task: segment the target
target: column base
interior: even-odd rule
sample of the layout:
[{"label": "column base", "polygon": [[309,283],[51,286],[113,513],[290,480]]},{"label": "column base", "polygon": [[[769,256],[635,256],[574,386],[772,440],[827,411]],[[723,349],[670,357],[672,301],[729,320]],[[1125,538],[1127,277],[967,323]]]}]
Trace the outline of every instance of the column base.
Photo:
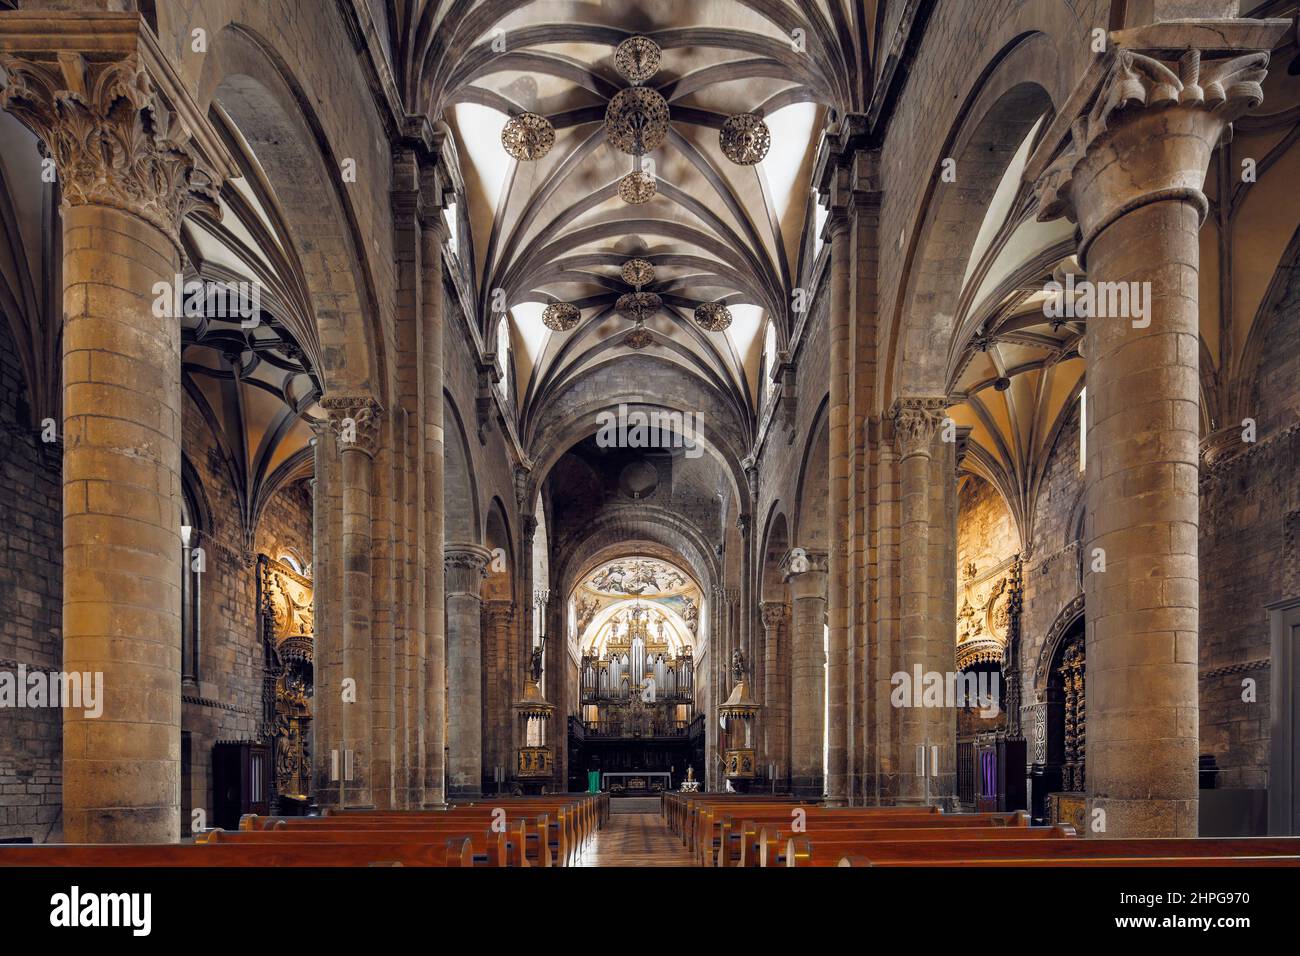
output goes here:
[{"label": "column base", "polygon": [[803,799],[821,799],[824,794],[824,783],[821,777],[794,777],[791,781],[791,795]]},{"label": "column base", "polygon": [[[1124,799],[1090,797],[1086,803],[1087,811],[1082,835],[1092,838],[1160,838],[1164,837],[1195,838],[1199,832],[1199,798],[1190,800]],[[1097,823],[1097,810],[1104,811],[1103,823]],[[1093,829],[1099,825],[1105,828],[1100,830]]]}]

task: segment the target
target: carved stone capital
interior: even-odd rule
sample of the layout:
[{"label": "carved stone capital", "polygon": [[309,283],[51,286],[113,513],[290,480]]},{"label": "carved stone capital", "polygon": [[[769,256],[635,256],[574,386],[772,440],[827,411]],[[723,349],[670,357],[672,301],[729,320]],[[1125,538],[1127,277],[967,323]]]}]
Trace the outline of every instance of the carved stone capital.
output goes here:
[{"label": "carved stone capital", "polygon": [[1107,52],[1096,60],[1045,136],[1041,146],[1026,168],[1025,178],[1034,184],[1040,222],[1064,216],[1081,226],[1080,261],[1086,263],[1086,252],[1093,239],[1112,222],[1134,209],[1153,202],[1180,199],[1195,206],[1203,219],[1209,205],[1201,189],[1212,152],[1235,119],[1261,104],[1270,51],[1288,30],[1288,20],[1169,21],[1111,33]]},{"label": "carved stone capital", "polygon": [[504,630],[508,628],[512,622],[515,612],[515,604],[509,600],[494,599],[483,602],[483,614],[484,622],[491,628]]},{"label": "carved stone capital", "polygon": [[340,451],[357,450],[373,457],[378,447],[382,409],[376,401],[368,396],[360,395],[334,394],[322,397],[319,403],[328,415],[328,424],[335,435]]},{"label": "carved stone capital", "polygon": [[478,545],[469,543],[447,543],[444,548],[445,590],[448,595],[455,594],[479,597],[481,580],[485,576],[487,566],[492,556],[489,550]]},{"label": "carved stone capital", "polygon": [[780,628],[785,622],[789,611],[788,605],[784,602],[771,601],[761,603],[760,610],[762,622],[765,628],[770,631]]},{"label": "carved stone capital", "polygon": [[806,574],[825,574],[828,570],[828,554],[824,551],[799,548],[792,548],[780,561],[779,568],[785,581],[789,582],[794,577]]},{"label": "carved stone capital", "polygon": [[238,174],[233,160],[158,47],[157,41],[138,13],[14,11],[0,19],[0,64],[5,80],[0,105],[34,131],[55,163],[65,205],[95,204],[117,208],[147,220],[178,244],[180,220],[197,209],[220,218],[217,196],[223,179]]},{"label": "carved stone capital", "polygon": [[930,455],[933,439],[944,417],[947,401],[942,398],[900,398],[894,404],[892,412],[900,458],[904,459],[916,455]]}]

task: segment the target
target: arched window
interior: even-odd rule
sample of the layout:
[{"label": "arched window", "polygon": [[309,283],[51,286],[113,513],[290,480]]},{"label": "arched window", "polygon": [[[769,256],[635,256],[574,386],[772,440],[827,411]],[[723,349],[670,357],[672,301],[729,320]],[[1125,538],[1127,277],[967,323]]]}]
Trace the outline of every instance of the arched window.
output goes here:
[{"label": "arched window", "polygon": [[766,326],[762,365],[762,375],[760,397],[760,409],[765,407],[772,390],[772,373],[776,358],[776,334],[774,322],[769,321]]},{"label": "arched window", "polygon": [[1079,400],[1079,410],[1080,414],[1079,427],[1079,472],[1086,472],[1086,456],[1087,448],[1086,444],[1087,430],[1086,401],[1086,386],[1080,391]]},{"label": "arched window", "polygon": [[458,206],[453,200],[441,210],[447,229],[447,245],[453,257],[459,258],[459,229]]},{"label": "arched window", "polygon": [[203,549],[202,530],[199,526],[199,514],[188,487],[184,488],[181,499],[182,577],[181,581],[182,679],[185,683],[197,683],[199,679],[201,636],[201,586],[202,574],[206,567],[206,555]]},{"label": "arched window", "polygon": [[499,385],[502,396],[508,400],[510,396],[510,371],[511,365],[510,354],[510,337],[509,316],[503,316],[498,324],[497,333],[497,359],[501,374]]}]

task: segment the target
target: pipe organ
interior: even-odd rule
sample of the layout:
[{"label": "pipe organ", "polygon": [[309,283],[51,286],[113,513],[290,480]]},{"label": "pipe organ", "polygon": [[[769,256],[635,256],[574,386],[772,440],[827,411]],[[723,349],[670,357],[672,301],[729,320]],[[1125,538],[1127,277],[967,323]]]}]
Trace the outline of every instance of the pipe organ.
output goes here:
[{"label": "pipe organ", "polygon": [[647,609],[638,605],[629,611],[625,622],[617,624],[602,653],[583,654],[581,665],[581,701],[587,734],[594,736],[672,736],[686,734],[694,714],[694,663],[690,646],[683,646],[675,655],[663,631],[663,620],[658,621],[658,630],[651,626]]}]

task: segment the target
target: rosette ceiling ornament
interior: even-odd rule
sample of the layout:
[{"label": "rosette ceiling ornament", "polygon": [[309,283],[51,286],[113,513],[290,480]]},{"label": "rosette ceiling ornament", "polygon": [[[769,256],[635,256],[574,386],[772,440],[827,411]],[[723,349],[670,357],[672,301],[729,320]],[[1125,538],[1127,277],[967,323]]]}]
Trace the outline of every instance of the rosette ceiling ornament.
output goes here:
[{"label": "rosette ceiling ornament", "polygon": [[770,132],[762,117],[755,113],[743,113],[730,116],[724,123],[720,131],[720,145],[723,152],[730,161],[738,165],[754,165],[762,161],[770,148],[771,140]]},{"label": "rosette ceiling ornament", "polygon": [[547,329],[557,332],[567,332],[576,326],[580,317],[580,310],[574,305],[564,302],[555,302],[547,305],[543,312],[543,323]]},{"label": "rosette ceiling ornament", "polygon": [[[640,158],[662,145],[668,135],[670,114],[667,102],[657,90],[642,85],[657,73],[661,60],[661,47],[648,37],[638,35],[627,38],[619,44],[615,54],[615,67],[632,85],[616,93],[607,106],[604,124],[606,139],[612,147],[634,158],[634,168],[619,181],[618,193],[625,203],[636,205],[647,202],[657,194],[656,178],[643,168]],[[754,165],[762,160],[770,147],[770,131],[758,113],[744,113],[730,116],[724,124],[720,136],[721,147],[728,159],[739,165]]]},{"label": "rosette ceiling ornament", "polygon": [[707,331],[717,332],[724,331],[732,324],[732,315],[726,305],[721,302],[706,302],[696,307],[694,311],[694,319],[701,328]]},{"label": "rosette ceiling ornament", "polygon": [[524,112],[509,119],[502,130],[501,136],[503,148],[514,159],[522,161],[534,161],[542,158],[549,153],[555,142],[555,131],[553,125],[543,116],[530,112]]},{"label": "rosette ceiling ornament", "polygon": [[635,287],[635,291],[620,296],[615,305],[616,311],[622,315],[635,321],[635,327],[624,336],[623,344],[634,350],[644,349],[653,342],[653,335],[645,326],[645,320],[660,309],[663,302],[658,294],[641,291],[641,286],[654,280],[654,265],[642,258],[633,258],[624,263],[620,272],[625,282]]}]

